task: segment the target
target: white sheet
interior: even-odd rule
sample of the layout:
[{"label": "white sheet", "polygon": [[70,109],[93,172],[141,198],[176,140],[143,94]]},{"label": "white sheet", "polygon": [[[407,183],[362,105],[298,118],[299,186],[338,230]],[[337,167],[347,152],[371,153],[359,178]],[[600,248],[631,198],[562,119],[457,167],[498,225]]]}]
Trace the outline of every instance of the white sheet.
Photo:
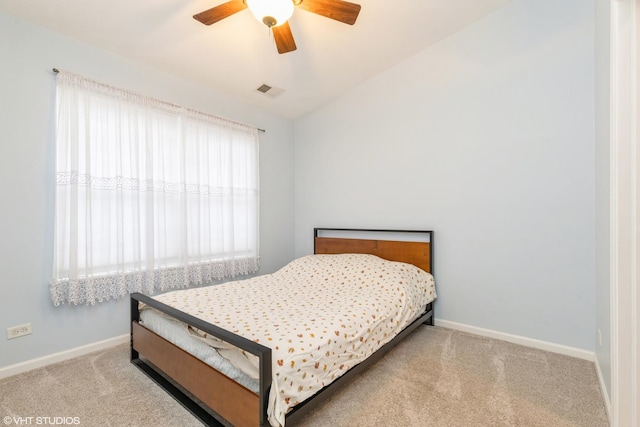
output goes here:
[{"label": "white sheet", "polygon": [[145,306],[141,306],[140,313],[140,324],[191,354],[255,393],[259,393],[258,375],[256,369],[253,376],[248,374],[238,367],[242,363],[232,361],[242,354],[241,350],[224,343],[228,347],[232,347],[235,351],[227,352],[221,352],[215,348],[214,342],[210,340],[194,339],[196,333],[186,324],[155,309]]}]

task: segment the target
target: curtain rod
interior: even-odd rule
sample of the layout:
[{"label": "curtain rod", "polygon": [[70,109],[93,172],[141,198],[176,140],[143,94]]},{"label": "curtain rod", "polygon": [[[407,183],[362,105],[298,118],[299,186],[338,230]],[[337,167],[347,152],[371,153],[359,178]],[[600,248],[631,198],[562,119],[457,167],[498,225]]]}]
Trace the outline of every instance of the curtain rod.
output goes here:
[{"label": "curtain rod", "polygon": [[[60,70],[54,67],[53,69],[52,67],[52,71],[57,74],[58,72],[59,74]],[[257,128],[258,131],[262,133],[266,133],[266,130],[259,128]]]}]

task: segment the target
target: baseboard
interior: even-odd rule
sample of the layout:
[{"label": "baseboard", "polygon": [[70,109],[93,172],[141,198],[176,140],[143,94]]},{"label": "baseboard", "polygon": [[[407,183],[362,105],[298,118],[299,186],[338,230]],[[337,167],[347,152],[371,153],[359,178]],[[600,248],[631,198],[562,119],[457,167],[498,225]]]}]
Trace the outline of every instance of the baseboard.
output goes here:
[{"label": "baseboard", "polygon": [[587,360],[593,362],[595,358],[595,353],[588,351],[558,344],[500,332],[450,321],[435,319],[435,325],[451,329],[459,330],[464,332],[496,339],[556,353]]},{"label": "baseboard", "polygon": [[594,362],[596,370],[598,380],[605,407],[606,412],[610,425],[611,423],[611,402],[604,380],[597,355],[594,355]]},{"label": "baseboard", "polygon": [[127,334],[94,343],[53,354],[0,368],[0,379],[15,375],[52,364],[70,359],[117,345],[124,343],[129,342],[130,338],[130,334]]}]

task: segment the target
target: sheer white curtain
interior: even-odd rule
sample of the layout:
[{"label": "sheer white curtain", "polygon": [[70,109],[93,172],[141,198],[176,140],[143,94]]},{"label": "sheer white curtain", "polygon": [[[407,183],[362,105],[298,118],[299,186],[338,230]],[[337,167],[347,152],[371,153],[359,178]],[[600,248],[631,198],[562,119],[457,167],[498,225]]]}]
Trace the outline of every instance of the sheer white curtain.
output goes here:
[{"label": "sheer white curtain", "polygon": [[252,273],[259,269],[259,185],[257,129],[118,89],[66,72],[59,72],[57,77],[56,192],[54,269],[50,292],[54,304],[82,304],[122,297],[130,292],[139,291],[148,293]]}]

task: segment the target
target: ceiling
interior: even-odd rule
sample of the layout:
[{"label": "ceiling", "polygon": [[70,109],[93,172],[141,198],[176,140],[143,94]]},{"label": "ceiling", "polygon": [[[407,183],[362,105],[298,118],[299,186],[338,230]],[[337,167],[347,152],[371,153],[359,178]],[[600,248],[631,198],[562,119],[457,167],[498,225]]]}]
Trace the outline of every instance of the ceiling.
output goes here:
[{"label": "ceiling", "polygon": [[[256,20],[248,9],[210,26],[205,26],[191,17],[195,14],[221,4],[227,0],[165,0],[143,1],[120,0],[100,1],[74,0],[0,0],[0,12],[9,14],[95,46],[244,100],[285,118],[295,119],[325,104],[342,93],[488,14],[510,0],[351,0],[363,6],[357,21],[353,27],[297,8],[289,22],[298,50],[280,56],[266,26]],[[274,100],[255,90],[263,83],[283,89],[284,93]]]}]

